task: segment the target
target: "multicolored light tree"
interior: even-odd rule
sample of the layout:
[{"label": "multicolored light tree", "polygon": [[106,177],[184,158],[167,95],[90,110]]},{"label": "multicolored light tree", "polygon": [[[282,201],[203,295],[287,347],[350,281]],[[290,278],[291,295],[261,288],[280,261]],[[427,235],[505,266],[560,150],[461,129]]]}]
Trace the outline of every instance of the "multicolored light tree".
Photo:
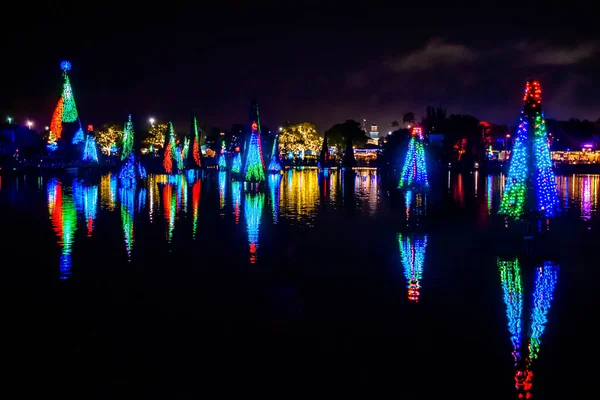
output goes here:
[{"label": "multicolored light tree", "polygon": [[532,366],[534,360],[538,358],[540,350],[541,336],[545,330],[545,326],[557,280],[559,267],[553,263],[547,261],[535,269],[535,285],[532,300],[529,330],[529,337],[527,349],[528,355],[525,359],[521,358],[523,327],[523,285],[521,279],[521,271],[518,258],[504,260],[499,258],[497,262],[500,272],[504,299],[507,309],[508,327],[511,337],[511,341],[513,348],[512,355],[516,369],[515,378],[515,387],[519,398],[530,399],[531,395],[533,376]]},{"label": "multicolored light tree", "polygon": [[236,174],[238,174],[241,172],[242,164],[242,159],[241,154],[238,150],[233,158],[231,171]]},{"label": "multicolored light tree", "polygon": [[169,122],[168,136],[167,140],[167,144],[164,151],[163,162],[163,166],[167,174],[173,174],[173,163],[175,160],[176,164],[179,157],[175,140],[175,134],[173,126],[171,122]]},{"label": "multicolored light tree", "polygon": [[268,171],[272,173],[279,173],[282,169],[279,157],[278,135],[274,138],[273,146],[271,155],[271,159],[268,167]]},{"label": "multicolored light tree", "polygon": [[423,269],[425,257],[425,251],[427,244],[427,236],[417,237],[403,236],[402,234],[398,234],[398,240],[405,277],[407,278],[408,299],[413,302],[418,302],[420,297],[421,282],[423,273]]},{"label": "multicolored light tree", "polygon": [[121,167],[118,177],[123,185],[135,185],[136,180],[141,179],[145,179],[147,175],[146,171],[139,158],[135,153],[134,143],[135,141],[135,133],[132,121],[131,114],[130,114],[125,125],[123,136],[121,158],[124,162]]},{"label": "multicolored light tree", "polygon": [[398,188],[402,189],[411,187],[419,189],[424,189],[429,187],[426,162],[425,157],[425,152],[423,144],[423,135],[422,128],[418,126],[413,126],[411,133],[411,137],[409,142],[408,149],[402,170]]},{"label": "multicolored light tree", "polygon": [[251,114],[251,135],[248,147],[244,168],[244,172],[245,180],[249,182],[263,182],[266,180],[264,170],[265,168],[262,153],[261,137],[259,111],[258,104],[254,101],[252,105]]},{"label": "multicolored light tree", "polygon": [[71,63],[68,61],[62,61],[60,67],[63,72],[63,87],[61,95],[53,114],[50,129],[47,148],[52,152],[58,148],[57,142],[62,136],[62,123],[71,123],[78,120],[78,114],[74,97],[67,71],[68,72],[71,68]]},{"label": "multicolored light tree", "polygon": [[88,132],[86,139],[82,160],[88,162],[98,163],[97,147],[94,135]]},{"label": "multicolored light tree", "polygon": [[48,181],[47,188],[47,199],[52,227],[58,238],[58,243],[62,247],[59,266],[60,272],[59,280],[66,280],[70,278],[72,264],[71,257],[73,244],[77,227],[77,211],[73,197],[71,187],[63,187],[63,185],[57,178],[53,178]]},{"label": "multicolored light tree", "polygon": [[227,152],[226,149],[225,141],[222,141],[221,148],[221,152],[219,156],[218,165],[219,169],[222,170],[226,170],[227,168],[226,155]]},{"label": "multicolored light tree", "polygon": [[541,102],[541,87],[538,81],[527,82],[523,99],[524,103],[520,118],[517,135],[511,154],[510,167],[503,195],[498,213],[517,218],[522,216],[527,212],[538,212],[546,216],[554,215],[559,205],[554,172],[550,156],[549,145]]},{"label": "multicolored light tree", "polygon": [[188,150],[185,157],[187,169],[193,169],[197,168],[201,166],[201,159],[200,140],[197,122],[196,117],[192,117],[191,130],[191,137],[189,138],[188,147],[191,148],[191,151]]}]

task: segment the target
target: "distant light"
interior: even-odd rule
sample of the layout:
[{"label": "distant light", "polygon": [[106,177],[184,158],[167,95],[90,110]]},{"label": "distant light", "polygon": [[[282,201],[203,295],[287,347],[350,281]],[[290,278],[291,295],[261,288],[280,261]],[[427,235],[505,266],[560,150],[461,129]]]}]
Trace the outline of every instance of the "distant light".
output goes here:
[{"label": "distant light", "polygon": [[410,129],[411,127],[410,123],[407,127]]},{"label": "distant light", "polygon": [[27,123],[26,123],[29,129],[31,129],[32,125],[33,127],[33,122],[31,121],[27,121]]},{"label": "distant light", "polygon": [[154,126],[155,120],[155,119],[151,117],[150,119],[149,117],[149,121],[152,126]]},{"label": "distant light", "polygon": [[8,116],[7,119],[8,123],[11,124],[12,122],[12,117]]},{"label": "distant light", "polygon": [[49,127],[47,126],[45,126],[45,130],[48,131],[49,129]]},{"label": "distant light", "polygon": [[507,134],[506,137],[509,138],[512,136],[509,134]]},{"label": "distant light", "polygon": [[586,148],[592,148],[593,146],[593,144],[592,144],[586,143],[588,144],[584,144],[583,147]]},{"label": "distant light", "polygon": [[389,130],[388,135],[391,135],[392,133],[392,131],[390,131]]},{"label": "distant light", "polygon": [[279,132],[281,132],[283,128],[281,127],[279,127]]}]

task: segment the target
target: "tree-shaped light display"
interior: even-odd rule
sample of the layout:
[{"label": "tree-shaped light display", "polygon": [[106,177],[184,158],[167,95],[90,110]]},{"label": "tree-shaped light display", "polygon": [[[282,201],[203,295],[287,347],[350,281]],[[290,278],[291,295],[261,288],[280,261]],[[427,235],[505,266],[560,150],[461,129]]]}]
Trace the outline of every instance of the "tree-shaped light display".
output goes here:
[{"label": "tree-shaped light display", "polygon": [[233,158],[231,171],[236,174],[239,174],[241,171],[242,166],[242,162],[241,153],[237,151]]},{"label": "tree-shaped light display", "polygon": [[545,216],[553,216],[558,208],[558,198],[554,173],[549,149],[549,145],[541,102],[541,87],[538,81],[527,82],[523,100],[524,104],[521,113],[517,134],[511,155],[509,172],[506,180],[506,184],[498,213],[513,217],[521,217],[528,211],[536,211]]},{"label": "tree-shaped light display", "polygon": [[422,128],[418,126],[412,127],[411,135],[405,160],[403,166],[399,183],[398,188],[401,189],[413,187],[413,188],[422,189],[428,188],[429,186],[423,141],[423,135]]},{"label": "tree-shaped light display", "polygon": [[128,120],[125,124],[123,134],[121,156],[121,160],[127,159],[133,151],[134,145],[134,129],[131,115],[130,113]]},{"label": "tree-shaped light display", "polygon": [[164,151],[163,162],[163,166],[167,174],[173,174],[173,162],[177,162],[179,157],[175,140],[175,134],[173,126],[171,122],[169,122],[168,135],[167,140],[167,144]]},{"label": "tree-shaped light display", "polygon": [[258,120],[258,107],[256,104],[256,120],[253,120],[251,124],[251,134],[250,141],[248,146],[246,160],[244,168],[244,172],[245,180],[251,182],[265,182],[264,163],[262,153],[260,127]]},{"label": "tree-shaped light display", "polygon": [[81,143],[85,141],[85,136],[82,128],[80,119],[78,117],[78,122],[79,126],[78,129],[74,135],[73,139],[72,140],[72,144],[77,144]]},{"label": "tree-shaped light display", "polygon": [[[68,72],[71,68],[71,63],[68,61],[62,61],[60,65],[63,77],[63,86],[61,96],[55,108],[50,125],[47,149],[54,152],[58,147],[57,142],[62,136],[63,126],[62,128],[62,123],[71,123],[78,120],[78,114],[74,97],[68,74]],[[83,135],[78,135],[80,131],[77,131],[73,139],[72,143],[79,143],[83,141]],[[84,133],[80,128],[82,134]]]},{"label": "tree-shaped light display", "polygon": [[192,117],[192,136],[190,145],[191,149],[191,160],[190,158],[190,154],[188,154],[188,168],[196,168],[201,166],[201,157],[200,144],[200,140],[197,122],[196,117]]},{"label": "tree-shaped light display", "polygon": [[219,156],[218,163],[219,170],[225,170],[227,169],[226,156],[226,148],[225,141],[222,141],[221,148],[221,152]]},{"label": "tree-shaped light display", "polygon": [[271,159],[268,167],[268,171],[272,173],[278,173],[280,172],[282,168],[279,159],[279,155],[278,136],[276,136],[273,143],[273,146],[271,154]]}]

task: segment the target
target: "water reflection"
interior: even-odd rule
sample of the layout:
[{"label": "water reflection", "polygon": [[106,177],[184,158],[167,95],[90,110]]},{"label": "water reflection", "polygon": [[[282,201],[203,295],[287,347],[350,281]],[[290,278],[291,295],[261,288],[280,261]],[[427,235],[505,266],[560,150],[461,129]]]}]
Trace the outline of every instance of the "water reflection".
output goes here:
[{"label": "water reflection", "polygon": [[418,302],[420,298],[421,283],[423,275],[423,269],[425,258],[425,252],[427,244],[427,235],[405,235],[398,233],[398,240],[403,268],[405,277],[407,281],[408,299],[412,302]]},{"label": "water reflection", "polygon": [[116,205],[117,187],[117,176],[109,172],[101,177],[100,186],[100,191],[101,205],[103,209],[110,211],[114,211]]},{"label": "water reflection", "polygon": [[227,172],[223,171],[222,171],[218,173],[219,200],[219,204],[221,212],[221,214],[220,212],[221,217],[224,217],[224,210],[226,203],[227,176]]},{"label": "water reflection", "polygon": [[121,216],[122,227],[124,235],[125,246],[128,258],[128,261],[131,261],[134,238],[134,214],[136,186],[134,185],[130,185],[119,188],[119,196]]},{"label": "water reflection", "polygon": [[84,185],[76,179],[73,182],[73,196],[77,210],[82,213],[86,224],[87,236],[90,238],[93,232],[97,213],[98,199],[98,185]]},{"label": "water reflection", "polygon": [[74,237],[77,227],[77,213],[72,194],[72,187],[65,187],[57,178],[53,178],[48,181],[47,188],[47,199],[51,222],[54,231],[59,238],[58,242],[62,249],[59,265],[60,279],[64,280],[68,279],[71,273],[71,256]]},{"label": "water reflection", "polygon": [[192,190],[192,205],[193,209],[192,224],[192,236],[193,240],[196,240],[198,220],[199,214],[200,201],[201,187],[201,180],[199,179],[193,183]]},{"label": "water reflection", "polygon": [[268,178],[269,187],[270,191],[270,198],[273,221],[276,225],[278,222],[279,208],[281,193],[281,188],[282,174],[270,174]]},{"label": "water reflection", "polygon": [[265,199],[263,193],[258,193],[248,192],[245,196],[244,212],[247,226],[248,239],[249,245],[249,259],[251,264],[255,264],[257,261],[257,252],[259,244],[259,231]]},{"label": "water reflection", "polygon": [[316,170],[294,170],[287,170],[287,179],[282,179],[279,200],[279,208],[281,215],[293,220],[297,223],[303,225],[312,225],[318,209],[319,194],[318,173]]},{"label": "water reflection", "polygon": [[[533,363],[539,356],[541,340],[547,322],[547,318],[557,281],[559,267],[553,263],[548,261],[543,262],[541,266],[535,268],[535,284],[531,304],[528,335],[529,335],[527,348],[523,349],[523,308],[524,300],[521,268],[519,259],[515,258],[505,259],[498,258],[497,263],[500,273],[509,331],[512,348],[512,355],[515,368],[515,388],[517,392],[518,398],[531,398],[531,393],[534,373],[532,369]],[[526,352],[527,356],[523,359],[522,354]]]},{"label": "water reflection", "polygon": [[379,181],[376,169],[359,169],[361,170],[356,170],[355,185],[354,191],[355,197],[366,209],[368,215],[375,215],[378,210],[380,188]]},{"label": "water reflection", "polygon": [[176,190],[174,190],[174,184],[169,182],[163,185],[163,204],[164,208],[163,213],[166,223],[167,228],[166,233],[166,238],[169,243],[171,243],[173,237],[173,233],[175,228],[175,222],[177,205]]}]

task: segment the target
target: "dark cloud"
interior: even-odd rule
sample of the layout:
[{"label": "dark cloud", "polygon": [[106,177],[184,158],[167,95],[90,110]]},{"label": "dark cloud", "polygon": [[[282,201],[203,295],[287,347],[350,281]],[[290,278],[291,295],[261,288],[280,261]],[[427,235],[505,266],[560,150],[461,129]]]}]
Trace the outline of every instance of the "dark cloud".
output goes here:
[{"label": "dark cloud", "polygon": [[397,71],[404,71],[432,69],[438,67],[444,67],[471,62],[477,59],[477,53],[465,45],[454,43],[447,43],[438,38],[434,38],[427,43],[424,48],[402,56],[391,63],[392,68]]},{"label": "dark cloud", "polygon": [[530,54],[532,64],[545,65],[553,65],[562,66],[578,64],[591,58],[598,53],[598,45],[595,43],[583,43],[570,48],[546,46],[543,45],[533,49]]}]

